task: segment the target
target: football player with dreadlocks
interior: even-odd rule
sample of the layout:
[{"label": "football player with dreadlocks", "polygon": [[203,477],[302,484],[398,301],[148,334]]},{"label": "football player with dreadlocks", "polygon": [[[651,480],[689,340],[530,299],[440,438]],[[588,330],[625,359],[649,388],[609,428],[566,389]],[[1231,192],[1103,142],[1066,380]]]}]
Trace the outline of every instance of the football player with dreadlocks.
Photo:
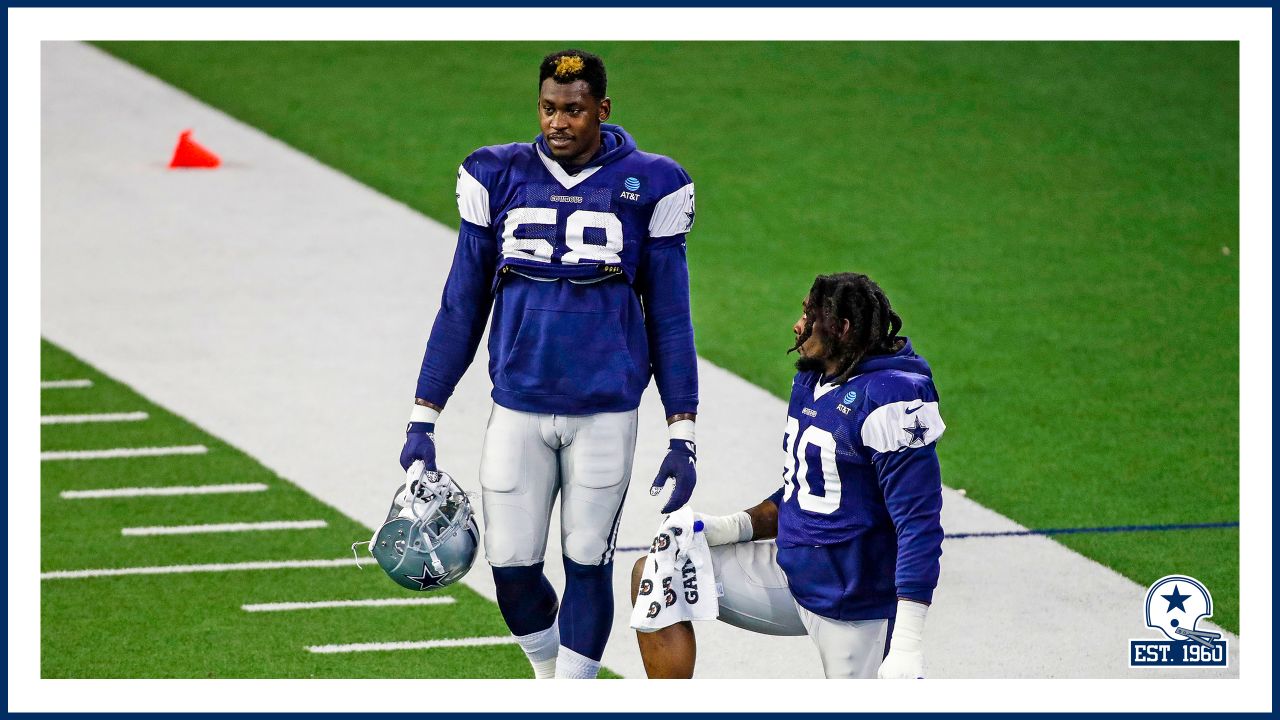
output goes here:
[{"label": "football player with dreadlocks", "polygon": [[[612,571],[617,529],[632,468],[641,395],[653,376],[664,406],[670,438],[669,450],[650,491],[654,495],[674,478],[666,513],[686,504],[695,485],[694,423],[698,397],[696,354],[690,312],[685,240],[694,220],[694,184],[673,159],[641,151],[624,128],[606,123],[612,113],[603,60],[588,52],[568,50],[548,54],[540,63],[537,107],[542,133],[530,142],[483,147],[467,157],[457,172],[456,197],[461,220],[457,249],[423,359],[401,461],[405,469],[419,459],[435,471],[434,424],[474,355],[487,323],[493,403],[480,462],[486,558],[492,568],[500,611],[539,677],[595,678],[613,620]],[[560,499],[561,541],[566,579],[562,603],[543,572],[550,518],[558,494]]]},{"label": "football player with dreadlocks", "polygon": [[[757,506],[729,516],[696,516],[702,521],[717,582],[724,586],[717,619],[752,631],[775,635],[809,635],[818,649],[827,678],[923,678],[922,634],[926,615],[939,575],[941,548],[941,477],[935,443],[944,432],[931,370],[906,337],[897,335],[903,324],[879,286],[863,274],[842,273],[817,277],[803,303],[803,314],[793,327],[796,338],[791,350],[799,353],[783,439],[785,454],[782,488]],[[637,635],[648,677],[692,678],[696,651],[692,623],[684,621]],[[644,557],[633,571],[633,605],[640,589]],[[777,542],[748,542],[773,538]]]}]

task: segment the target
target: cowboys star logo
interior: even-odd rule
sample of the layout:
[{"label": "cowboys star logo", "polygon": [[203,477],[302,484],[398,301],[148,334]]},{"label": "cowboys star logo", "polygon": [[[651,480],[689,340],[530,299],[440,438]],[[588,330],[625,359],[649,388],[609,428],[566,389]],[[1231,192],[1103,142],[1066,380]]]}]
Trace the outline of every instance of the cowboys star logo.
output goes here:
[{"label": "cowboys star logo", "polygon": [[444,578],[446,573],[432,574],[429,563],[424,563],[421,576],[408,576],[408,579],[413,580],[419,584],[419,590],[427,590],[440,588],[444,586],[440,581]]},{"label": "cowboys star logo", "polygon": [[904,427],[903,430],[910,434],[910,439],[908,443],[908,447],[915,445],[918,441],[921,446],[925,445],[925,437],[929,427],[922,424],[919,417],[916,417],[913,425],[909,427]]}]

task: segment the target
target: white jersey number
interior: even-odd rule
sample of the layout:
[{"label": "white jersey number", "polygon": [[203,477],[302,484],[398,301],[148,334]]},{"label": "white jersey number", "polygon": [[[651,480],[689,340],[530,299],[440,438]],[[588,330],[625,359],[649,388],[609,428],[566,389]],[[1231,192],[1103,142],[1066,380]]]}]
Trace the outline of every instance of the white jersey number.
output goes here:
[{"label": "white jersey number", "polygon": [[[578,264],[582,262],[612,264],[621,263],[619,254],[623,248],[624,241],[622,223],[614,214],[587,210],[577,210],[568,215],[565,221],[565,241],[570,250],[562,256],[561,262],[565,264]],[[550,230],[545,230],[539,234],[554,237],[554,228],[557,224],[557,210],[549,208],[517,208],[509,212],[504,223],[502,252],[504,257],[525,259],[540,262],[551,262],[554,248],[551,240],[546,237],[517,238],[514,231],[521,225],[534,225],[553,226]],[[588,244],[585,239],[586,228],[596,228],[604,231],[605,241],[604,245]]]},{"label": "white jersey number", "polygon": [[[784,488],[783,501],[787,501],[798,490],[797,502],[803,510],[820,514],[832,514],[839,508],[841,496],[841,485],[835,458],[836,440],[830,432],[812,425],[806,429],[797,441],[796,437],[799,433],[799,422],[794,418],[788,417],[784,435],[784,467],[783,472]],[[807,451],[810,446],[819,448],[818,460],[824,486],[824,495],[814,495],[807,481],[809,470]]]}]

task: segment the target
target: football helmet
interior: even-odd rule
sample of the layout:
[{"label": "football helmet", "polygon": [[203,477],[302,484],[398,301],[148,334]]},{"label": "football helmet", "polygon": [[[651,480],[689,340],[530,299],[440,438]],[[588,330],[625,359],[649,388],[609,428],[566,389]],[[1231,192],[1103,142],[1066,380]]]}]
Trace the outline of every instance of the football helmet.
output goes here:
[{"label": "football helmet", "polygon": [[1212,599],[1207,589],[1195,579],[1187,576],[1164,576],[1149,588],[1146,603],[1146,626],[1159,630],[1171,640],[1180,641],[1203,636],[1210,639],[1221,637],[1216,633],[1199,631],[1196,626],[1201,619],[1212,616]]},{"label": "football helmet", "polygon": [[470,500],[448,473],[426,470],[423,461],[414,461],[407,472],[406,483],[398,490],[386,518],[368,543],[370,553],[391,579],[403,587],[417,591],[438,589],[458,581],[469,571],[477,554],[479,533]]}]

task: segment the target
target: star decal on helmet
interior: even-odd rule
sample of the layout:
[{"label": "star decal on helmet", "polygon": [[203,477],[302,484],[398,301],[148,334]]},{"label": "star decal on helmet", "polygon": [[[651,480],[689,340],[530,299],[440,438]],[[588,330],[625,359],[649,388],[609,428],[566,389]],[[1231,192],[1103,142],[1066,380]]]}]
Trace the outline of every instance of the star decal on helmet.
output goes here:
[{"label": "star decal on helmet", "polygon": [[1186,612],[1184,604],[1187,599],[1192,596],[1189,594],[1179,594],[1179,587],[1175,584],[1172,594],[1164,595],[1160,595],[1164,600],[1168,601],[1168,608],[1165,612],[1170,612],[1176,609]]},{"label": "star decal on helmet", "polygon": [[424,563],[421,576],[408,576],[408,579],[416,581],[420,585],[420,589],[425,590],[441,588],[444,585],[439,581],[444,577],[445,573],[433,574],[430,568],[430,563]]}]

